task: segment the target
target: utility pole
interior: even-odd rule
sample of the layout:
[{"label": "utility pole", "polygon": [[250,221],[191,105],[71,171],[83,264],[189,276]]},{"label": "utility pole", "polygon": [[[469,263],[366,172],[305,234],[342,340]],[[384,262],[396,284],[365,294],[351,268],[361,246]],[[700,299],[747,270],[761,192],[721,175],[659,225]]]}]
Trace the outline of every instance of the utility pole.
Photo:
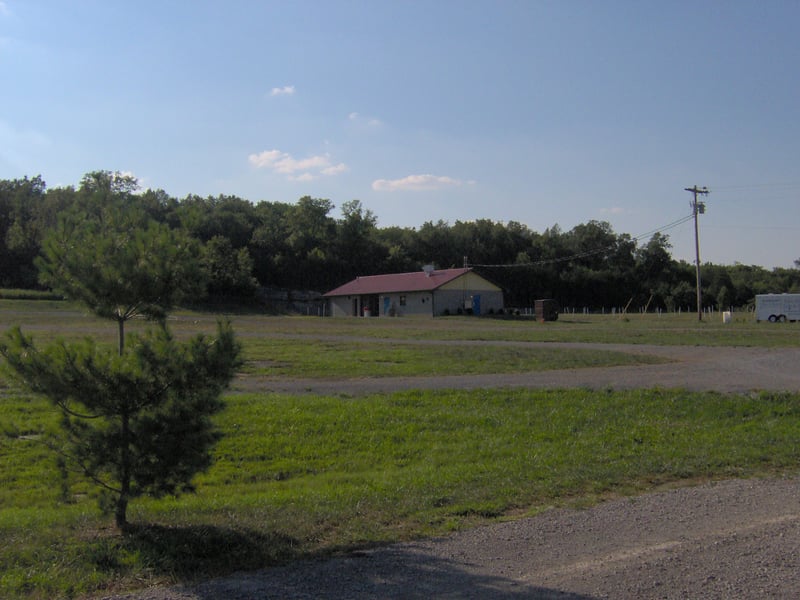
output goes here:
[{"label": "utility pole", "polygon": [[702,322],[702,301],[701,288],[700,265],[699,239],[698,220],[698,214],[704,214],[705,210],[705,203],[697,200],[698,194],[707,195],[710,191],[705,187],[700,188],[696,185],[691,188],[685,188],[685,191],[693,192],[693,200],[690,204],[693,211],[695,235],[696,263],[696,288],[697,304],[698,320]]}]

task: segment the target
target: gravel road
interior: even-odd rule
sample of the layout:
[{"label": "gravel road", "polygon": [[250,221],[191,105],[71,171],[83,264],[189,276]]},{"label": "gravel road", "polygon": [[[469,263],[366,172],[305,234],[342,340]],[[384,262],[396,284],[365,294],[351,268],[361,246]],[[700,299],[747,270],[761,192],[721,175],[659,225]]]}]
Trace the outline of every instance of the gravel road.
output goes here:
[{"label": "gravel road", "polygon": [[[697,599],[800,598],[800,477],[723,481],[611,500],[586,510],[555,508],[534,517],[489,525],[445,538],[383,547],[324,560],[308,561],[204,582],[196,585],[146,590],[137,594],[115,596],[113,600],[307,599],[318,598],[369,599],[463,598],[497,600],[552,598],[576,600],[608,598]],[[552,347],[596,348],[657,355],[675,362],[655,365],[570,370],[495,376],[480,375],[433,378],[362,379],[346,381],[280,381],[251,379],[237,381],[236,388],[299,393],[364,393],[419,388],[471,388],[505,386],[540,388],[583,387],[592,389],[667,388],[745,392],[756,390],[800,391],[800,349],[710,348],[575,344],[548,344]]]},{"label": "gravel road", "polygon": [[[388,392],[409,389],[470,389],[496,387],[617,389],[654,388],[680,388],[692,391],[748,392],[753,390],[800,391],[800,348],[756,348],[736,347],[664,346],[621,344],[494,342],[458,342],[462,345],[510,345],[537,348],[576,348],[650,355],[671,361],[660,364],[542,371],[529,373],[460,375],[433,377],[395,377],[340,380],[295,380],[249,377],[236,381],[233,389],[297,393],[330,394],[358,394]],[[453,342],[426,342],[437,344]],[[409,343],[399,339],[396,343]]]}]

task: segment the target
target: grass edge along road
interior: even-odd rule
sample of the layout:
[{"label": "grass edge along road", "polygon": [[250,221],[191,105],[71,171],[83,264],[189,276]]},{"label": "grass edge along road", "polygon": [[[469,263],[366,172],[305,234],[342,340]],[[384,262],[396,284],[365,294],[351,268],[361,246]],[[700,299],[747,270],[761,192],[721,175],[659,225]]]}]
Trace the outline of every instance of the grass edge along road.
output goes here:
[{"label": "grass edge along road", "polygon": [[255,394],[228,395],[226,410],[216,419],[225,436],[215,450],[216,461],[208,472],[198,478],[196,495],[139,501],[131,507],[131,520],[139,525],[125,537],[109,527],[112,519],[98,515],[92,489],[77,483],[68,492],[53,466],[53,458],[35,438],[55,420],[45,401],[5,388],[3,393],[4,419],[0,464],[0,597],[42,598],[75,597],[214,576],[295,559],[423,536],[443,534],[493,519],[530,514],[566,502],[589,503],[608,494],[634,493],[664,483],[797,471],[800,464],[800,394],[731,395],[663,390],[620,392],[500,390],[407,392],[351,398]]}]

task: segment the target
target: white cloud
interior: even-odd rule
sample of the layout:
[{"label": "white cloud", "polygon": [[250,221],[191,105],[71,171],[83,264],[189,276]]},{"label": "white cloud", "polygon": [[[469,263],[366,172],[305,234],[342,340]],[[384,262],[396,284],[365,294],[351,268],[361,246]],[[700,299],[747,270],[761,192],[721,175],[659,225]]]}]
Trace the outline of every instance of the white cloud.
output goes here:
[{"label": "white cloud", "polygon": [[615,206],[613,207],[607,208],[603,208],[601,209],[601,213],[606,214],[610,214],[615,215],[622,214],[626,212],[624,208]]},{"label": "white cloud", "polygon": [[348,120],[359,127],[371,129],[375,129],[380,127],[384,124],[379,118],[364,116],[357,112],[351,112],[348,116]]},{"label": "white cloud", "polygon": [[350,169],[343,163],[339,163],[339,164],[331,166],[322,170],[322,175],[336,175],[347,171]]},{"label": "white cloud", "polygon": [[[399,179],[392,180],[382,179],[375,180],[372,184],[372,189],[376,191],[429,191],[461,186],[464,183],[460,180],[445,176],[437,176],[429,174],[424,174],[420,175],[412,175]],[[475,182],[467,182],[471,184]]]},{"label": "white cloud", "polygon": [[259,169],[266,169],[286,176],[293,181],[306,181],[317,178],[321,175],[330,176],[337,175],[350,169],[343,163],[333,164],[329,154],[312,156],[301,159],[296,159],[287,153],[274,149],[255,154],[249,155],[248,159],[251,165]]},{"label": "white cloud", "polygon": [[295,91],[295,87],[293,85],[289,86],[277,87],[272,88],[270,92],[270,96],[294,95]]},{"label": "white cloud", "polygon": [[307,172],[297,176],[289,176],[290,181],[295,181],[302,182],[311,181],[317,179],[317,176]]},{"label": "white cloud", "polygon": [[249,162],[258,168],[265,168],[270,167],[283,156],[289,156],[277,150],[273,150],[269,151],[264,151],[259,154],[251,154],[248,158]]}]

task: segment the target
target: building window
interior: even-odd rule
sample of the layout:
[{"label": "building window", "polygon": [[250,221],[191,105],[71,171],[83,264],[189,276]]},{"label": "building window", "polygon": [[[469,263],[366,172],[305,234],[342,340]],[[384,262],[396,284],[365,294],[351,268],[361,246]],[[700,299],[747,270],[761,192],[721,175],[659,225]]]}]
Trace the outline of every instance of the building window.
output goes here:
[{"label": "building window", "polygon": [[406,297],[405,295],[401,295],[399,298],[399,302],[400,306],[406,306]]}]

